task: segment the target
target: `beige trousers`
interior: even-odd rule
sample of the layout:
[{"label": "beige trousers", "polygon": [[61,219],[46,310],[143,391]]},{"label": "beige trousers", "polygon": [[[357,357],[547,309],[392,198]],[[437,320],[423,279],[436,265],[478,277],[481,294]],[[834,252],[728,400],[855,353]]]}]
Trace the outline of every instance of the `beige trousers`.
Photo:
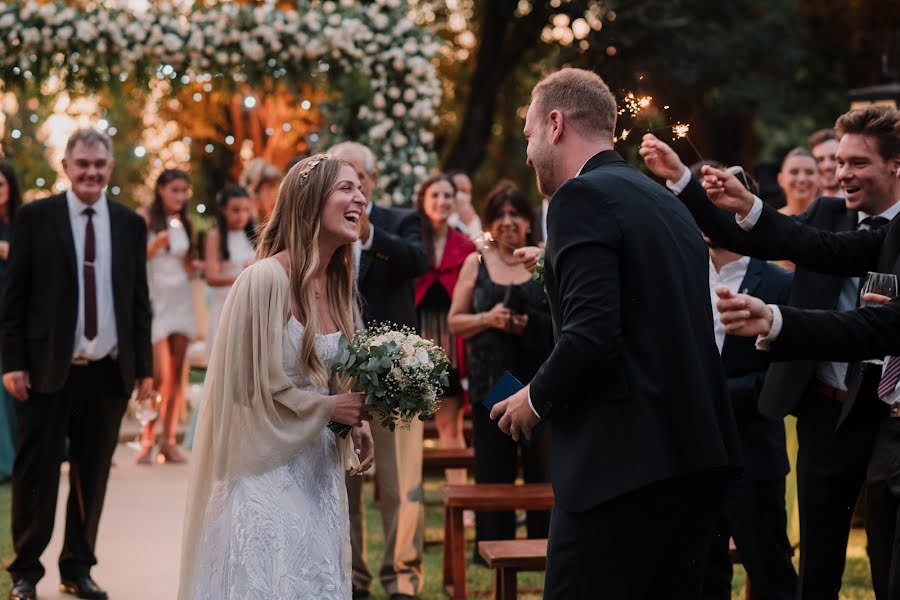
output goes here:
[{"label": "beige trousers", "polygon": [[[407,429],[397,428],[393,433],[373,420],[371,425],[375,449],[375,476],[379,493],[379,502],[385,542],[385,553],[380,572],[381,583],[388,594],[398,593],[412,595],[418,595],[424,587],[423,561],[425,520],[422,467],[423,447],[423,423],[416,418]],[[362,503],[362,477],[350,475],[347,479],[351,530],[352,562],[352,580],[354,589],[369,590],[373,579],[366,561],[365,518]]]}]

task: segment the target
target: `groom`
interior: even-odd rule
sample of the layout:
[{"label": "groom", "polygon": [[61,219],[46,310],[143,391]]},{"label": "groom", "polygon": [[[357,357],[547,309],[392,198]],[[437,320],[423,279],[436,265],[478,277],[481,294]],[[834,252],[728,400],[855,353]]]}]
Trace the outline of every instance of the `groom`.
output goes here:
[{"label": "groom", "polygon": [[555,494],[545,584],[545,599],[642,598],[699,598],[706,555],[729,478],[740,461],[737,435],[712,328],[706,247],[690,214],[658,185],[626,164],[612,149],[617,110],[612,94],[599,76],[586,70],[564,69],[543,79],[534,89],[525,124],[528,163],[535,168],[539,191],[550,199],[544,276],[555,329],[556,347],[528,387],[495,406],[492,415],[512,438],[528,437],[539,420],[550,420],[553,448],[552,481]]}]

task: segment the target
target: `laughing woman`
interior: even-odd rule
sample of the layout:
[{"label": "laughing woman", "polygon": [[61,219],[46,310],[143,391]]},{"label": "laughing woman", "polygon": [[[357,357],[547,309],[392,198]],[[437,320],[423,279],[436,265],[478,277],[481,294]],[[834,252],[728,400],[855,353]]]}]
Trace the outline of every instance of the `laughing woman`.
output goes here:
[{"label": "laughing woman", "polygon": [[[466,257],[475,251],[475,246],[465,235],[449,225],[448,221],[455,209],[456,189],[452,179],[445,175],[436,175],[425,180],[420,187],[416,200],[416,207],[422,215],[422,245],[428,259],[428,271],[416,282],[415,299],[419,324],[419,333],[423,338],[430,339],[443,348],[451,362],[450,383],[441,400],[441,406],[435,416],[441,448],[465,448],[463,433],[463,409],[462,390],[458,368],[456,336],[451,334],[447,319],[455,286]],[[466,476],[465,470],[447,470],[448,483],[464,483]]]},{"label": "laughing woman", "polygon": [[[351,598],[351,561],[345,469],[358,473],[371,465],[373,450],[361,394],[346,393],[347,383],[329,372],[340,353],[339,338],[352,336],[357,323],[354,301],[353,247],[366,201],[354,168],[328,155],[317,155],[299,162],[287,175],[258,246],[258,261],[240,273],[225,303],[207,374],[206,397],[200,411],[194,448],[183,539],[179,600],[238,600],[250,598],[344,600]],[[339,438],[327,427],[329,420],[355,427],[349,438]]]}]

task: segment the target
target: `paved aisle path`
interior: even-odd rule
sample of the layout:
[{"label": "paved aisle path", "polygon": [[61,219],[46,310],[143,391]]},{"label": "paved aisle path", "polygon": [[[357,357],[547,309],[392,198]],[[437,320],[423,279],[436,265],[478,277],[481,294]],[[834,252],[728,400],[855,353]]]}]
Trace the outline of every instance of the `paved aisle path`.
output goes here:
[{"label": "paved aisle path", "polygon": [[[176,596],[181,532],[189,466],[154,465],[150,467],[138,467],[133,460],[134,452],[120,444],[116,451],[100,525],[96,552],[99,564],[92,570],[92,576],[110,595],[110,600],[174,600]],[[54,535],[42,559],[47,572],[37,588],[40,600],[70,600],[74,597],[58,592],[58,569],[56,564],[62,545],[65,503],[68,493],[68,475],[66,471],[61,475],[60,491]]]}]

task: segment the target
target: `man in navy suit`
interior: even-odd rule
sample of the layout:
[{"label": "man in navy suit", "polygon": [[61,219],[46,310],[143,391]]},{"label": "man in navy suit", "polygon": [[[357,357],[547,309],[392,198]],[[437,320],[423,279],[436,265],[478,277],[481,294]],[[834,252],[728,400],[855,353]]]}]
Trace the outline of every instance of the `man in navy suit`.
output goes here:
[{"label": "man in navy suit", "polygon": [[766,376],[769,359],[768,354],[755,349],[753,340],[726,334],[716,309],[715,289],[723,285],[736,292],[755,295],[771,303],[787,303],[790,293],[792,275],[775,265],[728,251],[708,241],[710,258],[709,286],[712,302],[715,338],[721,354],[745,463],[743,476],[728,488],[719,528],[710,548],[703,588],[703,600],[729,600],[731,596],[732,563],[729,551],[729,537],[733,538],[752,583],[753,597],[771,600],[794,600],[796,593],[797,575],[791,560],[793,552],[786,533],[785,477],[789,471],[783,421],[767,419],[758,411],[758,399]]}]

